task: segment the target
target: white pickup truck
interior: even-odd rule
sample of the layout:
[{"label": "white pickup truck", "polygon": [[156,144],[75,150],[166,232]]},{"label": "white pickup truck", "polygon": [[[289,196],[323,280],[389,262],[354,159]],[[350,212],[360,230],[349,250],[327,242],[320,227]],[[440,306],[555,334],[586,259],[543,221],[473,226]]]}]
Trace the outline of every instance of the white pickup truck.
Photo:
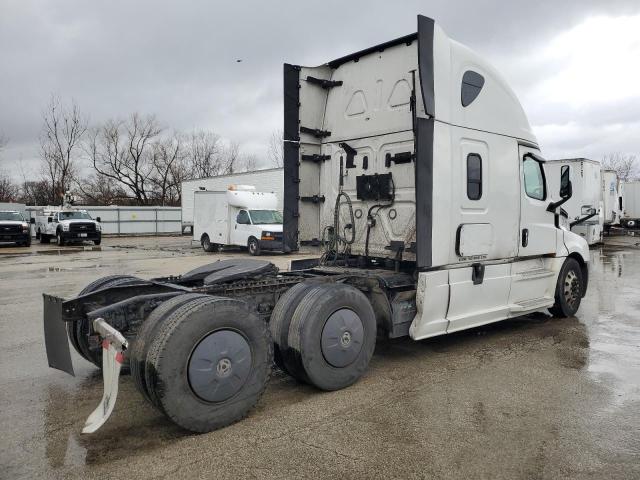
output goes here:
[{"label": "white pickup truck", "polygon": [[92,241],[96,245],[100,245],[101,241],[101,232],[100,217],[93,219],[86,210],[79,210],[75,209],[69,210],[64,210],[56,211],[44,211],[43,215],[36,216],[36,237],[42,243],[49,243],[52,239],[56,240],[57,245],[62,246],[69,243],[88,241]]}]

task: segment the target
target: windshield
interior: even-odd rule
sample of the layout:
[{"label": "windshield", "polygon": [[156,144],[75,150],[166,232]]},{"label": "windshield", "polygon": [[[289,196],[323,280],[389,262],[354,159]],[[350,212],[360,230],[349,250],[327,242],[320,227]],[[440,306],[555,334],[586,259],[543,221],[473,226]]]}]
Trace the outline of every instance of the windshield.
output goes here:
[{"label": "windshield", "polygon": [[91,217],[88,213],[84,212],[76,211],[73,211],[69,212],[59,212],[58,217],[59,215],[59,220],[85,219],[90,220],[91,220]]},{"label": "windshield", "polygon": [[251,218],[253,224],[282,224],[283,220],[282,214],[278,211],[272,210],[251,210],[249,211]]},{"label": "windshield", "polygon": [[0,221],[24,221],[24,219],[20,213],[16,212],[0,212]]}]

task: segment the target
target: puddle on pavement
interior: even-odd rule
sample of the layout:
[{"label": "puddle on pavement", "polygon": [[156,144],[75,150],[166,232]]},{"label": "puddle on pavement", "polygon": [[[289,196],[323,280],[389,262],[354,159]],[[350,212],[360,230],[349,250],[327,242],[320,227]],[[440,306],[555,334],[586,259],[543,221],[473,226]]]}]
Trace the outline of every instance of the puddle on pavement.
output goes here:
[{"label": "puddle on pavement", "polygon": [[598,250],[592,250],[591,277],[595,282],[589,285],[589,290],[585,299],[585,306],[595,306],[594,310],[585,308],[584,315],[577,314],[588,328],[590,340],[590,356],[587,370],[598,380],[612,387],[614,392],[614,404],[620,404],[638,394],[638,380],[640,373],[640,253],[634,250],[602,247]]}]

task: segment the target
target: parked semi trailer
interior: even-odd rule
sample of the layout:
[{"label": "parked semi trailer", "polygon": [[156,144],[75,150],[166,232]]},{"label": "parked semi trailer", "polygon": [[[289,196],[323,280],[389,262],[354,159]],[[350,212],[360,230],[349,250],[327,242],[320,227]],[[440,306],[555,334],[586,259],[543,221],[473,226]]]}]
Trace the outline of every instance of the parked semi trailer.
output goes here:
[{"label": "parked semi trailer", "polygon": [[558,192],[549,188],[539,147],[520,104],[504,80],[485,60],[450,38],[429,18],[418,16],[418,32],[311,68],[288,64],[284,65],[284,243],[291,252],[307,241],[321,243],[324,253],[314,260],[293,262],[291,271],[281,272],[270,262],[253,259],[219,261],[181,275],[146,280],[128,276],[111,276],[94,281],[71,300],[44,295],[45,336],[49,366],[73,373],[68,339],[81,356],[103,368],[105,393],[97,409],[91,414],[83,431],[92,433],[106,421],[116,400],[119,372],[128,365],[137,387],[148,402],[184,429],[205,433],[243,418],[262,396],[274,360],[286,373],[321,390],[338,390],[353,384],[366,372],[378,335],[420,340],[547,309],[558,317],[574,316],[587,289],[589,252],[586,240],[570,231],[560,206],[572,196],[569,175],[563,174]]},{"label": "parked semi trailer", "polygon": [[573,188],[572,197],[561,207],[567,212],[571,231],[583,237],[590,246],[602,242],[604,222],[603,206],[601,198],[601,165],[598,161],[582,158],[549,160],[545,166],[545,172],[548,176],[552,191],[558,190],[563,169],[568,169]]},{"label": "parked semi trailer", "polygon": [[624,213],[620,224],[626,228],[635,229],[640,228],[640,181],[633,182],[626,182],[623,184],[624,190]]},{"label": "parked semi trailer", "polygon": [[601,172],[602,185],[601,192],[601,197],[603,204],[604,226],[605,233],[609,232],[612,226],[619,226],[624,211],[623,198],[621,190],[621,184],[615,170],[603,169]]}]

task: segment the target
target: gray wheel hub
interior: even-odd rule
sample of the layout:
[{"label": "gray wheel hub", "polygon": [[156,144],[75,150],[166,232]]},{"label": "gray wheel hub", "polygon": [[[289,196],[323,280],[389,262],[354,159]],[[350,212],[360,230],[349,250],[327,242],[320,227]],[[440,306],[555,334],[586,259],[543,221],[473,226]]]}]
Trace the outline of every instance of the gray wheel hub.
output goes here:
[{"label": "gray wheel hub", "polygon": [[244,385],[251,371],[252,361],[251,349],[245,337],[233,330],[219,330],[208,335],[200,341],[191,354],[188,365],[188,375],[189,383],[193,392],[202,399],[209,402],[222,402],[234,396]]},{"label": "gray wheel hub", "polygon": [[321,340],[321,345],[322,353],[326,361],[331,365],[338,368],[346,367],[355,361],[361,351],[364,339],[364,328],[360,318],[352,309],[342,308],[331,314],[325,323],[322,333]]},{"label": "gray wheel hub", "polygon": [[565,278],[564,287],[563,291],[565,298],[566,302],[573,308],[576,304],[580,297],[581,293],[581,288],[580,281],[577,275],[573,270],[569,270]]}]

